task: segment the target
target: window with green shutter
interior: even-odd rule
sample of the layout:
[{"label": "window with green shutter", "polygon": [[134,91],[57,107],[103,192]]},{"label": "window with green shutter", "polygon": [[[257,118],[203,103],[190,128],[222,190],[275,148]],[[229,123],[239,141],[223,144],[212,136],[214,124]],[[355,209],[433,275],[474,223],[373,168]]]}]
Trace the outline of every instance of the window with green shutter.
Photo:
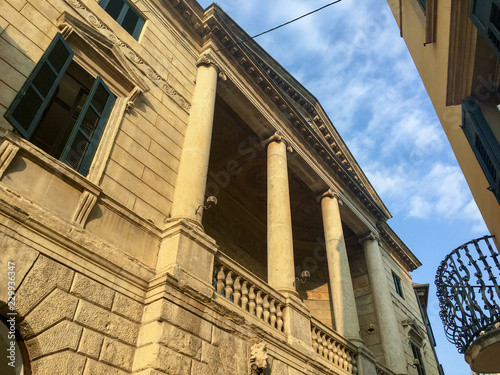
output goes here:
[{"label": "window with green shutter", "polygon": [[143,26],[145,22],[144,18],[125,0],[100,0],[98,4],[130,34],[137,40],[142,30]]},{"label": "window with green shutter", "polygon": [[469,143],[482,169],[489,184],[489,189],[494,193],[497,200],[500,204],[500,145],[482,112],[477,100],[473,97],[469,96],[462,101],[462,128]]},{"label": "window with green shutter", "polygon": [[73,53],[61,34],[58,34],[44,54],[4,115],[20,134],[48,154],[62,161],[83,175],[88,173],[89,167],[96,150],[116,97],[111,92],[100,77],[95,78],[72,60]]},{"label": "window with green shutter", "polygon": [[476,27],[478,31],[488,43],[498,58],[500,58],[500,0],[472,0],[471,3],[470,14],[470,18]]}]

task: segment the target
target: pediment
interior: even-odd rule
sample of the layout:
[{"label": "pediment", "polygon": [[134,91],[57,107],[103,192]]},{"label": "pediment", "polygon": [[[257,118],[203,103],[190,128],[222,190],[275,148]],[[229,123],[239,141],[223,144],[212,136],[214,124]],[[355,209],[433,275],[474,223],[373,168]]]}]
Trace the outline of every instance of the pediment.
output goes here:
[{"label": "pediment", "polygon": [[109,39],[102,34],[70,14],[65,11],[59,18],[58,26],[66,40],[74,43],[76,47],[80,49],[93,60],[97,60],[111,67],[116,71],[112,76],[121,81],[123,86],[128,88],[132,86],[131,92],[134,87],[138,87],[143,93],[151,90],[140,73],[118,47]]}]

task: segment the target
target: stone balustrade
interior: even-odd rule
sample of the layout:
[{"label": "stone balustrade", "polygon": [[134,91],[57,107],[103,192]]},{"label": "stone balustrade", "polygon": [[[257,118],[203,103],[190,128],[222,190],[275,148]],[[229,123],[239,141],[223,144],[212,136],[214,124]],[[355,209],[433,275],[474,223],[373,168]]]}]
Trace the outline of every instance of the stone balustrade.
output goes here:
[{"label": "stone balustrade", "polygon": [[320,356],[324,358],[338,368],[349,374],[356,375],[358,372],[356,359],[355,357],[357,352],[356,347],[349,343],[339,335],[316,319],[312,317],[311,322],[312,345],[315,352]]},{"label": "stone balustrade", "polygon": [[215,257],[213,283],[215,292],[226,299],[260,320],[281,332],[284,332],[284,323],[283,311],[285,304],[285,297],[272,289],[263,281],[252,275],[251,272],[245,269],[224,255],[220,253]]}]

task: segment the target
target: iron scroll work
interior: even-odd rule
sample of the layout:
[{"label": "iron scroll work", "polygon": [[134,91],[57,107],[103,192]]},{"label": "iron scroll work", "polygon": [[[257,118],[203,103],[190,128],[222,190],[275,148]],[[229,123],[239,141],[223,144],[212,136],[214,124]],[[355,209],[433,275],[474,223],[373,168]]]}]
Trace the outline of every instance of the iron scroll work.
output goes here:
[{"label": "iron scroll work", "polygon": [[499,254],[491,240],[492,236],[485,236],[462,245],[451,252],[441,263],[437,271],[435,282],[437,289],[437,295],[440,305],[440,316],[444,326],[447,339],[457,347],[459,352],[463,354],[475,339],[485,332],[494,329],[500,321],[500,288],[498,283],[500,279],[500,271]]}]

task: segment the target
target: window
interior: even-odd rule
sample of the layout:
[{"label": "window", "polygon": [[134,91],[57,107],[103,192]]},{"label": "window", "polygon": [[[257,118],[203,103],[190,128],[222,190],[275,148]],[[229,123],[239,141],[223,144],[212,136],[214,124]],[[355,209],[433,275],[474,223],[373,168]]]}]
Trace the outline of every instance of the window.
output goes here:
[{"label": "window", "polygon": [[392,273],[393,278],[395,286],[396,291],[398,295],[400,295],[403,299],[404,297],[403,292],[401,284],[401,281],[399,277],[394,273]]},{"label": "window", "polygon": [[100,0],[99,5],[114,19],[130,34],[137,40],[145,22],[144,18],[139,15],[135,9],[124,0]]},{"label": "window", "polygon": [[413,356],[415,361],[414,362],[414,366],[417,370],[418,375],[425,375],[426,373],[425,374],[424,364],[420,349],[412,342],[410,340],[410,344],[412,349]]},{"label": "window", "polygon": [[462,105],[462,128],[471,147],[490,185],[489,189],[494,193],[500,204],[500,146],[497,140],[483,114],[479,105],[474,97],[470,96],[463,100]]},{"label": "window", "polygon": [[472,0],[470,12],[470,17],[479,32],[488,43],[499,59],[500,57],[500,0]]},{"label": "window", "polygon": [[80,173],[86,175],[113,105],[116,98],[107,87],[100,77],[94,78],[77,64],[73,61],[73,52],[61,34],[57,34],[6,112],[4,116],[15,128],[21,135],[50,155],[60,160]]},{"label": "window", "polygon": [[419,4],[420,4],[424,11],[425,13],[426,9],[426,0],[418,0]]}]

